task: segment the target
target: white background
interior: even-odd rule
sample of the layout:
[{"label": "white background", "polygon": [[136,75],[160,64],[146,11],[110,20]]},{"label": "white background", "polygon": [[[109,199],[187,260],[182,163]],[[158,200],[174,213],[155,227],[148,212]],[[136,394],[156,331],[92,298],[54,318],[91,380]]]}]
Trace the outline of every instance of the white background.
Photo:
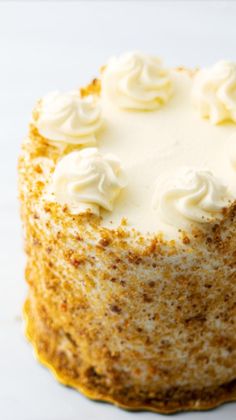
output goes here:
[{"label": "white background", "polygon": [[[97,74],[97,70],[109,56],[123,51],[137,49],[162,56],[168,66],[184,64],[190,66],[211,64],[219,59],[226,58],[236,61],[236,5],[235,1],[176,1],[150,2],[145,1],[99,2],[0,2],[0,217],[0,420],[106,420],[159,419],[165,417],[149,413],[129,413],[106,404],[91,402],[74,391],[59,385],[48,371],[35,362],[30,345],[24,340],[21,316],[21,308],[26,289],[23,279],[24,258],[21,246],[22,242],[16,195],[16,173],[17,157],[21,140],[27,132],[27,125],[33,105],[36,99],[48,91],[56,89],[67,90],[86,83]],[[222,420],[236,419],[236,404],[229,404],[221,408],[207,413],[194,413],[177,415],[177,420]]]}]

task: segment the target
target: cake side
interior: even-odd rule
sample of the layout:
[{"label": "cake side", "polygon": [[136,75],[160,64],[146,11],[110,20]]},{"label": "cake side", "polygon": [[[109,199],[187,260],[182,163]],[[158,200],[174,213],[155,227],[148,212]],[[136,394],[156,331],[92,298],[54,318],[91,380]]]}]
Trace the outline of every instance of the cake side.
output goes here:
[{"label": "cake side", "polygon": [[[98,373],[94,367],[82,362],[78,356],[78,350],[76,346],[72,351],[73,341],[70,336],[64,337],[60,337],[56,331],[49,329],[47,323],[43,326],[42,314],[38,314],[40,318],[36,321],[35,311],[30,310],[30,300],[25,302],[24,313],[24,317],[26,324],[26,336],[33,346],[35,355],[39,362],[49,369],[56,379],[65,386],[73,387],[90,399],[112,403],[121,408],[132,410],[147,410],[165,414],[175,413],[179,411],[200,410],[207,410],[218,406],[224,403],[236,400],[236,384],[235,380],[230,382],[216,387],[204,388],[194,391],[184,390],[177,387],[173,387],[166,392],[146,392],[142,389],[124,388],[123,383],[118,376],[114,374],[112,378],[112,385],[107,385],[107,381]],[[62,348],[68,351],[58,350],[58,344],[63,342]],[[110,357],[110,363],[114,364],[114,357]],[[116,391],[113,387],[116,382]],[[77,357],[73,356],[77,353]]]},{"label": "cake side", "polygon": [[[28,334],[39,355],[66,383],[79,389],[89,396],[114,402],[122,406],[133,408],[145,408],[165,412],[170,412],[185,409],[205,409],[234,398],[234,381],[236,376],[235,315],[236,307],[234,299],[236,286],[235,267],[235,205],[225,211],[224,220],[217,224],[208,225],[206,231],[195,231],[195,237],[184,234],[182,245],[174,242],[165,242],[160,236],[144,237],[127,229],[125,225],[113,231],[100,226],[98,217],[91,214],[72,216],[67,208],[45,200],[43,192],[56,159],[54,149],[39,142],[33,130],[24,145],[19,163],[20,183],[20,196],[22,204],[22,216],[25,229],[27,259],[26,276],[30,290],[26,311],[28,319]],[[50,156],[50,168],[47,160]]]}]

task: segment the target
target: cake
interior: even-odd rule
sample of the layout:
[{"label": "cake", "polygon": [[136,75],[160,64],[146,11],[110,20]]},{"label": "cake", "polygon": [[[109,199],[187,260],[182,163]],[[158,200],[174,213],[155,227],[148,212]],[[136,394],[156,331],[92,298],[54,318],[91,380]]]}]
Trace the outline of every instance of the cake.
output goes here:
[{"label": "cake", "polygon": [[35,104],[27,138],[23,142],[19,162],[19,192],[27,258],[25,275],[29,288],[24,310],[27,335],[40,362],[47,366],[61,383],[75,388],[91,399],[107,401],[124,408],[135,410],[145,409],[162,413],[208,409],[236,399],[236,122],[236,63],[221,61],[210,67],[201,69],[171,68],[164,66],[159,58],[135,52],[112,58],[101,68],[100,75],[88,85],[66,93],[51,92]]}]

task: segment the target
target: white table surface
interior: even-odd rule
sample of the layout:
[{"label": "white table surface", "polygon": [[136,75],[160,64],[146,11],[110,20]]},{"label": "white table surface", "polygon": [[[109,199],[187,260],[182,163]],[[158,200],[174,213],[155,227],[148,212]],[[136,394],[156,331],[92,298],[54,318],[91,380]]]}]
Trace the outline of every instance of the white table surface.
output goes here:
[{"label": "white table surface", "polygon": [[[16,162],[21,140],[27,131],[27,125],[32,107],[36,99],[48,91],[56,89],[67,90],[86,83],[97,74],[97,70],[111,54],[116,54],[128,50],[138,49],[161,56],[169,66],[183,64],[191,66],[212,64],[219,59],[226,58],[236,60],[236,3],[232,1],[215,2],[197,1],[176,1],[110,2],[89,1],[85,2],[0,2],[0,140],[1,144],[0,161],[0,420],[130,420],[134,419],[147,420],[165,418],[156,414],[148,413],[128,413],[107,404],[91,402],[76,392],[58,384],[47,370],[34,361],[31,346],[24,340],[21,316],[21,309],[26,289],[23,278],[24,256],[22,250],[22,241],[16,196]],[[223,419],[232,420],[236,418],[236,404],[229,404],[210,412],[180,414],[175,417],[181,420],[219,420]]]}]

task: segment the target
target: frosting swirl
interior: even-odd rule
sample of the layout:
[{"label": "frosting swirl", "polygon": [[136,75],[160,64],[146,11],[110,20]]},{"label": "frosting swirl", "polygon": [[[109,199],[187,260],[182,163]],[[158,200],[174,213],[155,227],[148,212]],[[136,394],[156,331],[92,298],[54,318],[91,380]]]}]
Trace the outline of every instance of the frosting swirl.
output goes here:
[{"label": "frosting swirl", "polygon": [[159,211],[161,216],[164,221],[172,225],[180,226],[185,226],[187,221],[202,223],[209,221],[216,217],[219,217],[222,209],[227,203],[227,190],[220,180],[216,179],[210,171],[202,170],[197,170],[190,168],[182,168],[175,181],[171,180],[165,186],[165,191],[160,193],[161,189],[158,185],[154,197],[154,207],[159,207]]},{"label": "frosting swirl", "polygon": [[209,118],[214,125],[224,121],[230,120],[236,123],[236,63],[225,61],[221,61],[210,68],[200,70],[195,77],[193,88],[193,99],[202,117]]},{"label": "frosting swirl", "polygon": [[54,194],[56,201],[63,205],[67,204],[72,214],[76,214],[83,212],[89,209],[98,216],[100,207],[110,211],[113,209],[113,203],[120,191],[125,185],[119,161],[113,155],[101,155],[96,148],[86,148],[80,151],[74,151],[65,156],[58,162],[53,175],[51,189]]},{"label": "frosting swirl", "polygon": [[102,89],[103,93],[121,108],[125,109],[142,110],[153,110],[158,108],[162,105],[167,102],[171,95],[172,91],[172,83],[170,78],[169,71],[163,68],[161,61],[156,57],[145,55],[137,52],[123,54],[121,57],[114,57],[110,59],[107,66],[104,70],[102,76]]},{"label": "frosting swirl", "polygon": [[101,125],[101,113],[100,108],[94,101],[92,97],[81,98],[78,92],[70,92],[66,93],[52,92],[44,97],[39,104],[39,110],[38,117],[35,124],[40,134],[49,141],[56,142],[62,142],[70,144],[82,145],[87,144],[96,144],[95,134]]}]

